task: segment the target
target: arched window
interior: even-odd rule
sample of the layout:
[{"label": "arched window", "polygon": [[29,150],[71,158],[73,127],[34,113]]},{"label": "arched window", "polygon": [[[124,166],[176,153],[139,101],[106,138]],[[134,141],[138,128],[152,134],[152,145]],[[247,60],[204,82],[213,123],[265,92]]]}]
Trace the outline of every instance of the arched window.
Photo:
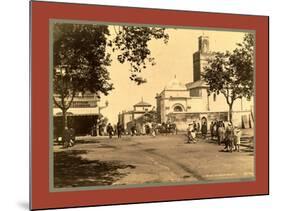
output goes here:
[{"label": "arched window", "polygon": [[178,105],[174,107],[174,112],[183,112],[183,108],[180,106]]}]

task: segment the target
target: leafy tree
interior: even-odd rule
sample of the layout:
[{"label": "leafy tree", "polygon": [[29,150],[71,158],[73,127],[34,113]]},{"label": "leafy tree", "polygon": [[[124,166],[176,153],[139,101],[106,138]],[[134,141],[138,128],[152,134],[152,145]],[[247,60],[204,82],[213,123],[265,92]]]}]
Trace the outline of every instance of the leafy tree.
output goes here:
[{"label": "leafy tree", "polygon": [[150,40],[155,39],[164,39],[164,43],[167,43],[169,38],[168,34],[165,34],[165,28],[148,27],[126,26],[118,27],[118,29],[114,28],[117,36],[112,40],[115,45],[113,49],[114,52],[117,48],[120,52],[117,58],[120,63],[128,62],[130,64],[130,68],[131,74],[130,79],[134,81],[139,85],[147,81],[138,75],[142,70],[147,68],[147,64],[150,63],[153,65],[156,65],[154,57],[151,56],[151,52],[148,46]]},{"label": "leafy tree", "polygon": [[202,76],[209,86],[209,93],[213,93],[218,94],[222,93],[225,98],[227,103],[229,107],[229,121],[232,121],[232,114],[233,104],[236,99],[244,97],[250,98],[253,94],[254,90],[253,84],[254,68],[254,38],[253,34],[246,34],[244,37],[243,42],[237,44],[237,48],[232,52],[215,52],[209,59],[208,63]]},{"label": "leafy tree", "polygon": [[71,107],[74,97],[79,93],[89,92],[98,95],[102,93],[107,96],[113,88],[113,84],[110,81],[110,76],[107,68],[111,65],[111,56],[108,52],[108,48],[118,52],[117,60],[122,63],[129,62],[131,74],[130,79],[134,81],[139,85],[147,81],[138,75],[149,63],[153,65],[155,63],[148,46],[148,42],[153,39],[164,39],[167,43],[168,37],[163,28],[149,27],[123,26],[118,27],[118,31],[113,38],[110,34],[109,26],[104,25],[82,24],[60,23],[55,23],[53,26],[53,82],[54,94],[53,98],[55,105],[62,110],[63,122],[63,129],[67,124],[67,110]]},{"label": "leafy tree", "polygon": [[145,113],[143,117],[144,123],[152,122],[154,123],[158,122],[158,116],[156,111],[150,110],[152,111],[147,111],[149,112]]},{"label": "leafy tree", "polygon": [[67,124],[66,114],[78,92],[84,93],[88,91],[96,94],[100,92],[107,95],[109,91],[113,89],[113,85],[109,82],[110,78],[107,69],[111,62],[110,55],[106,53],[107,37],[105,36],[109,35],[109,31],[106,26],[90,25],[68,24],[54,24],[54,40],[53,49],[54,47],[53,71],[54,103],[62,110],[63,122],[63,129]]}]

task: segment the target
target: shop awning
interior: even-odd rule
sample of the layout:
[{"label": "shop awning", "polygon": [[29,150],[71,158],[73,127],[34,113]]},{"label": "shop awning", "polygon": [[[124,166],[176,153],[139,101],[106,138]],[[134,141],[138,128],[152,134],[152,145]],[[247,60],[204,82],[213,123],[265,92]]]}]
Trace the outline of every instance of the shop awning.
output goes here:
[{"label": "shop awning", "polygon": [[[70,116],[91,116],[100,114],[98,112],[98,108],[96,107],[94,108],[69,108],[67,111],[67,115]],[[62,113],[61,109],[57,108],[53,108],[53,116],[62,116]]]}]

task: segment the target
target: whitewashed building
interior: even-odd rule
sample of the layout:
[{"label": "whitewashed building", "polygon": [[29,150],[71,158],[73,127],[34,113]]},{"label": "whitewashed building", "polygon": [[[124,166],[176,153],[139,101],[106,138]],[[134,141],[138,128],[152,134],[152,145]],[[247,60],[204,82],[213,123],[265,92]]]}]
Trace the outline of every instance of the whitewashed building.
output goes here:
[{"label": "whitewashed building", "polygon": [[[225,98],[222,94],[217,95],[215,94],[208,95],[208,86],[201,78],[201,74],[207,64],[207,60],[212,54],[209,49],[209,38],[206,36],[200,36],[198,40],[198,51],[193,54],[193,82],[189,83],[183,83],[176,78],[176,76],[168,83],[160,93],[156,95],[156,109],[161,122],[166,122],[168,121],[176,123],[178,130],[186,130],[188,123],[195,121],[201,123],[206,120],[208,125],[212,122],[210,121],[221,120],[226,121],[230,118],[228,112],[229,108]],[[242,98],[235,101],[233,105],[233,115],[232,120],[235,125],[246,128],[253,127],[254,116],[253,105],[253,99]]]}]

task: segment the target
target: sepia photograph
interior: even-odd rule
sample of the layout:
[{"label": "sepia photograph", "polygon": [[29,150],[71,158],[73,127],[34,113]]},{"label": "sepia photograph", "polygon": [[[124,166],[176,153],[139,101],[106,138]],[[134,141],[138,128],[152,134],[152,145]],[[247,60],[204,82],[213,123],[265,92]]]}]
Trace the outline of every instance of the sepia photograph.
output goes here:
[{"label": "sepia photograph", "polygon": [[255,31],[231,29],[128,24],[52,19],[49,23],[50,86],[49,95],[50,167],[50,191],[84,190],[141,187],[255,181],[255,120]]}]

